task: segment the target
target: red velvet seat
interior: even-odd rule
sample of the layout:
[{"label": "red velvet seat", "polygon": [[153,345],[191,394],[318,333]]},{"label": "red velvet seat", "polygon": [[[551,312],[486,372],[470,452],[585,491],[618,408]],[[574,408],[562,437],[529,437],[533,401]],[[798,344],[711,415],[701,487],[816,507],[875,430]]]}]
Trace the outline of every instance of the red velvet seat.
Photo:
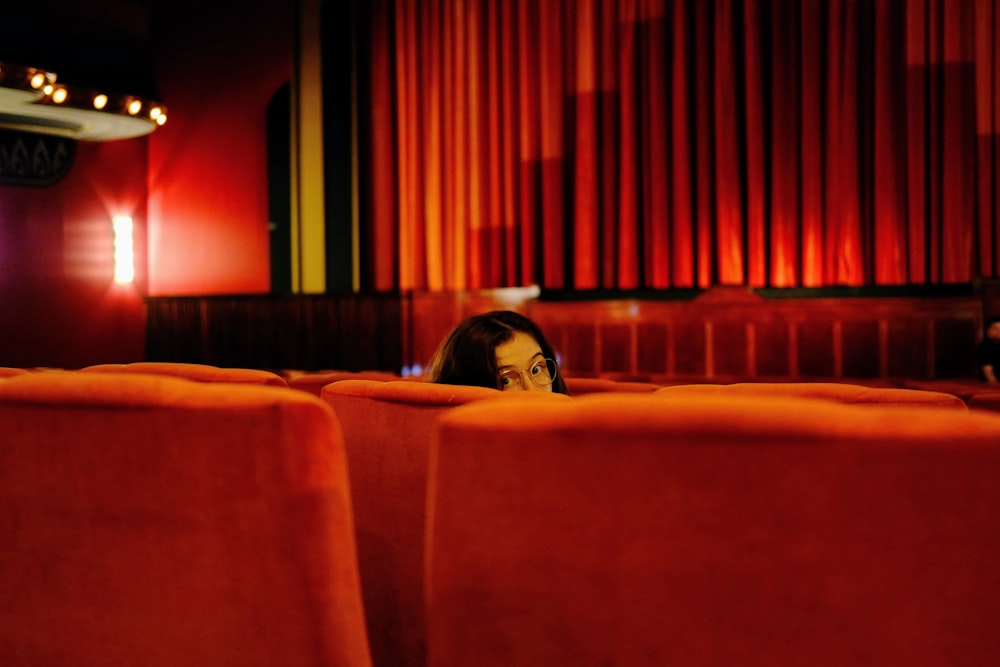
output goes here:
[{"label": "red velvet seat", "polygon": [[0,378],[11,377],[25,374],[29,372],[25,369],[9,367],[0,367]]},{"label": "red velvet seat", "polygon": [[560,405],[510,401],[463,406],[442,417],[430,458],[427,558],[429,666],[768,665],[986,665],[1000,656],[1000,531],[1000,416],[919,407],[853,406],[782,397],[663,397],[596,393]]},{"label": "red velvet seat", "polygon": [[693,396],[753,396],[792,397],[822,399],[846,404],[919,405],[929,407],[966,410],[965,403],[960,398],[944,392],[888,387],[874,387],[842,383],[810,382],[747,382],[732,384],[697,384],[668,386],[658,390],[657,395],[662,397]]},{"label": "red velvet seat", "polygon": [[[334,410],[342,424],[348,458],[366,614],[374,664],[397,667],[424,665],[426,648],[423,606],[423,548],[425,517],[427,462],[432,432],[439,417],[458,406],[475,402],[498,402],[510,395],[494,389],[423,382],[346,380],[324,386],[322,397]],[[563,395],[538,394],[534,400],[572,400]]]},{"label": "red velvet seat", "polygon": [[274,372],[259,369],[237,368],[222,368],[212,365],[175,362],[135,362],[126,364],[99,364],[79,369],[82,372],[138,373],[178,377],[203,382],[219,382],[279,386],[287,386],[286,380]]},{"label": "red velvet seat", "polygon": [[578,396],[593,393],[620,392],[629,393],[649,393],[659,389],[663,386],[649,382],[626,380],[618,380],[606,378],[574,377],[566,377],[568,393],[573,396]]},{"label": "red velvet seat", "polygon": [[972,394],[968,399],[967,404],[970,410],[977,410],[1000,413],[1000,392]]},{"label": "red velvet seat", "polygon": [[321,395],[323,387],[334,382],[345,380],[372,380],[385,382],[404,380],[400,375],[387,371],[341,371],[334,370],[312,373],[304,373],[286,377],[289,387],[311,393],[317,396]]},{"label": "red velvet seat", "polygon": [[1000,385],[989,384],[972,378],[957,378],[951,379],[941,378],[939,379],[905,379],[901,381],[901,385],[907,388],[943,392],[952,394],[967,402],[970,397],[976,394],[989,393],[1000,393]]},{"label": "red velvet seat", "polygon": [[72,665],[76,667],[139,666],[364,666],[371,665],[365,632],[344,450],[340,428],[330,408],[314,397],[274,387],[220,385],[151,375],[65,372],[29,374],[0,381],[0,662],[4,666]]}]

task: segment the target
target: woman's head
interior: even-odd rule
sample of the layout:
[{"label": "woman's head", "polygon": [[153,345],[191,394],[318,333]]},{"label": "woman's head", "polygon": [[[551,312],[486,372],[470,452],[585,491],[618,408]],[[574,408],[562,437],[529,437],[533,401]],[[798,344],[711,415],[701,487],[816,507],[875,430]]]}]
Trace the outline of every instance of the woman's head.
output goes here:
[{"label": "woman's head", "polygon": [[555,367],[555,353],[538,326],[529,319],[514,311],[495,311],[473,316],[460,323],[443,341],[431,361],[428,372],[429,381],[441,383],[489,387],[504,390],[552,391],[558,393],[567,393],[565,382]]},{"label": "woman's head", "polygon": [[993,341],[1000,343],[1000,317],[988,319],[985,323],[985,337]]}]

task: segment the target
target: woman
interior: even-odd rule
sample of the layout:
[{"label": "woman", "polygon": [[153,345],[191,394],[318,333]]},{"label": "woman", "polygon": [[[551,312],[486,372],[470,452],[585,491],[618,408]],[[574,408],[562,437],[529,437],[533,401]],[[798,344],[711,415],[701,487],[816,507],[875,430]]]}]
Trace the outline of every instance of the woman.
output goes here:
[{"label": "woman", "polygon": [[513,311],[495,311],[472,316],[458,325],[441,344],[430,363],[427,376],[431,382],[494,388],[504,391],[536,391],[568,394],[565,382],[558,372],[554,351],[537,325],[529,319]]},{"label": "woman", "polygon": [[976,361],[980,379],[988,383],[996,384],[1000,375],[1000,318],[991,318],[986,321],[984,328],[984,336],[978,345],[976,351]]}]

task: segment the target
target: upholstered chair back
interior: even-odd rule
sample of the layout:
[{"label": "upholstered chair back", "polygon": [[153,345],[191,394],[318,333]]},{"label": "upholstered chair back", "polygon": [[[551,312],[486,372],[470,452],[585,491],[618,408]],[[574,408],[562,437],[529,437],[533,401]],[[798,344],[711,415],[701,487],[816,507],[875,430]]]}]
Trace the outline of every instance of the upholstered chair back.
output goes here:
[{"label": "upholstered chair back", "polygon": [[341,431],[333,412],[319,399],[283,388],[202,383],[158,375],[66,372],[29,374],[0,381],[0,664],[7,666],[70,665],[77,667],[140,665],[147,667],[288,666],[363,667],[371,664],[365,631],[346,463]]}]

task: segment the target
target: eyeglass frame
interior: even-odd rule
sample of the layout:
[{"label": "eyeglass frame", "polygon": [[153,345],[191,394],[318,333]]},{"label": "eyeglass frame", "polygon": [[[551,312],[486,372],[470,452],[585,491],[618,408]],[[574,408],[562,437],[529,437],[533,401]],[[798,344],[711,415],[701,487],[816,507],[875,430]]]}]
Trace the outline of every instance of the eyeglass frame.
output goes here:
[{"label": "eyeglass frame", "polygon": [[[553,358],[546,357],[532,363],[528,369],[522,370],[510,367],[503,371],[498,371],[498,387],[502,392],[505,388],[503,381],[505,378],[512,379],[516,376],[519,387],[522,391],[528,389],[523,380],[524,373],[528,373],[529,380],[536,386],[544,388],[550,386],[554,383],[558,373],[558,364]],[[536,375],[533,375],[529,372],[540,364],[544,364],[544,368],[548,371],[546,378],[548,382],[539,382]]]}]

